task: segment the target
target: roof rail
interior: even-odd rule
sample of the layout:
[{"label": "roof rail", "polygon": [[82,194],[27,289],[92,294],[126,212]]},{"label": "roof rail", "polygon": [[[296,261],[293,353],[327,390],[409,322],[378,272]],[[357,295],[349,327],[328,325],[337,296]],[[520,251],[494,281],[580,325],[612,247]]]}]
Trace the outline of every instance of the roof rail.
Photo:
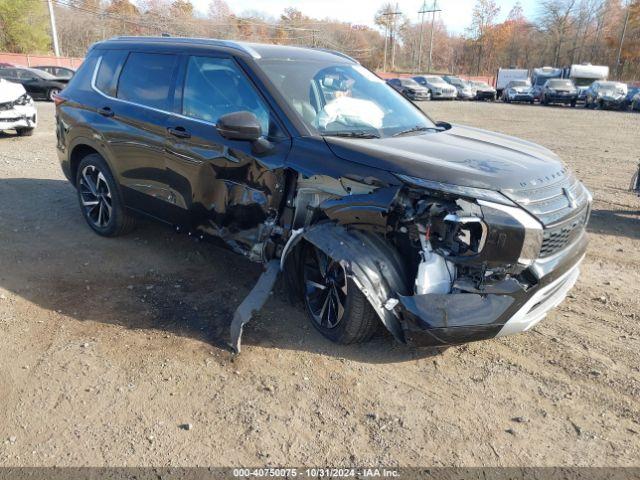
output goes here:
[{"label": "roof rail", "polygon": [[322,48],[315,48],[313,49],[333,54],[340,57],[344,58],[358,64],[360,63],[355,59],[339,51],[330,49]]},{"label": "roof rail", "polygon": [[240,42],[235,42],[227,40],[223,40],[204,38],[169,37],[165,36],[159,37],[147,36],[117,36],[110,39],[110,41],[139,41],[165,43],[177,43],[207,45],[223,47],[234,49],[247,54],[256,59],[262,58],[259,53],[249,46]]}]

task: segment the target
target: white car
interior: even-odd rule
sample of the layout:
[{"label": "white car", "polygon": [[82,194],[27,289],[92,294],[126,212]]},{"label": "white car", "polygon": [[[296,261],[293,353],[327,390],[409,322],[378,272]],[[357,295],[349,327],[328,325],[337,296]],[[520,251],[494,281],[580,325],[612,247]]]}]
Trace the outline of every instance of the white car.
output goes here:
[{"label": "white car", "polygon": [[15,130],[19,136],[31,136],[37,124],[37,113],[35,105],[32,98],[27,94],[23,86],[19,84],[0,79],[0,131],[7,130]]}]

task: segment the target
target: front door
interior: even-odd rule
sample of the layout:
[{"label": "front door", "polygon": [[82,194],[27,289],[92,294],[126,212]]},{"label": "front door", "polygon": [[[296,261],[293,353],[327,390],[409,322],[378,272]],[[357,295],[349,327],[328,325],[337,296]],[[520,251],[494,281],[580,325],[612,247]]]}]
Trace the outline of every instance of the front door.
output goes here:
[{"label": "front door", "polygon": [[[189,212],[191,226],[220,237],[241,250],[247,249],[257,240],[261,226],[264,222],[275,218],[279,208],[284,186],[283,176],[285,159],[291,144],[269,107],[254,85],[232,57],[221,54],[220,56],[184,56],[180,78],[184,80],[176,89],[175,115],[169,117],[167,125],[167,181],[176,205]],[[272,146],[265,151],[256,149],[252,142],[229,140],[221,136],[216,129],[216,123],[222,115],[240,111],[253,112],[261,123],[264,136]]]}]

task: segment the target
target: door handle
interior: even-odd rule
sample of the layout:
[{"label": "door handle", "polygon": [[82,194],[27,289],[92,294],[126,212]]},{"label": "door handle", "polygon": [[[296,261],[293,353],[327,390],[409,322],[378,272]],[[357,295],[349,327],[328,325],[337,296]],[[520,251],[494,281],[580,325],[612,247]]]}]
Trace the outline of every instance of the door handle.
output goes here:
[{"label": "door handle", "polygon": [[114,114],[113,110],[109,107],[103,107],[98,109],[98,113],[103,116],[106,117],[112,117],[115,115]]},{"label": "door handle", "polygon": [[168,133],[174,136],[179,138],[183,138],[187,139],[191,137],[191,133],[187,132],[185,128],[181,126],[176,126],[178,127],[168,127],[167,129]]}]

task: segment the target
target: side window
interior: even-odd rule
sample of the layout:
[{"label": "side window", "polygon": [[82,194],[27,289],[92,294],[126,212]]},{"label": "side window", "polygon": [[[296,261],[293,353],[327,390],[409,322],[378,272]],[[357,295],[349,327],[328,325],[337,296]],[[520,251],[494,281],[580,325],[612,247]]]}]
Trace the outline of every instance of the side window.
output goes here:
[{"label": "side window", "polygon": [[118,78],[128,52],[117,50],[104,52],[101,58],[100,64],[95,83],[97,88],[104,93],[115,98],[116,93]]},{"label": "side window", "polygon": [[220,117],[226,114],[239,111],[248,111],[254,113],[260,122],[264,135],[274,135],[275,124],[271,126],[269,110],[250,82],[232,59],[194,56],[189,58],[184,85],[182,114],[194,118],[216,123]]},{"label": "side window", "polygon": [[177,63],[177,56],[170,54],[140,53],[130,53],[123,67],[117,86],[117,97],[121,99],[147,106],[164,110],[170,110],[170,96],[173,79]]}]

